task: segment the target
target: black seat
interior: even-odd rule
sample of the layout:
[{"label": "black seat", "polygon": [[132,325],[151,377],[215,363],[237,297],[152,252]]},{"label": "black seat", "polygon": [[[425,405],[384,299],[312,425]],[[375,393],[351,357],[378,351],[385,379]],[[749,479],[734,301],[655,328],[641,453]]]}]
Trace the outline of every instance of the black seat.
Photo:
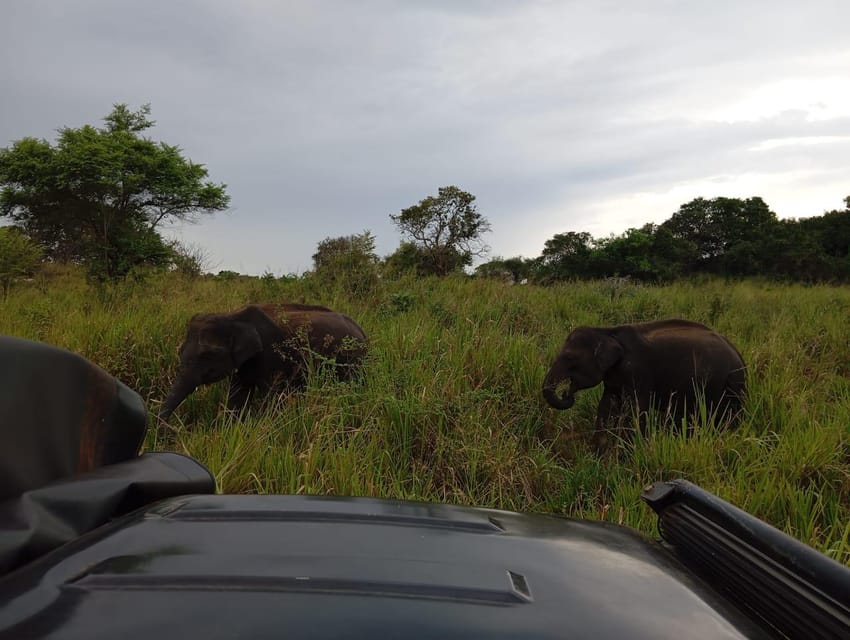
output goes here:
[{"label": "black seat", "polygon": [[14,337],[0,336],[0,575],[47,552],[117,516],[162,498],[183,494],[215,492],[212,475],[193,459],[174,453],[139,454],[149,418],[142,397],[103,370],[74,353],[50,345]]}]

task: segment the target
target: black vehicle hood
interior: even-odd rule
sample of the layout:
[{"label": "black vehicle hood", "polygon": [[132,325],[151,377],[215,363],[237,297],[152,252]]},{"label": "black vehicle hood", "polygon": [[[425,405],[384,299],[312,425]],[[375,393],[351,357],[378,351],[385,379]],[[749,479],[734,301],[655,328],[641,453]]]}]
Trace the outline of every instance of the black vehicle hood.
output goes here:
[{"label": "black vehicle hood", "polygon": [[630,529],[598,522],[445,505],[373,499],[290,496],[192,496],[166,499],[89,533],[0,580],[0,638],[109,638],[159,640],[166,638],[394,637],[417,638],[477,637],[532,638],[722,638],[765,637],[760,630],[685,569],[664,547]]}]

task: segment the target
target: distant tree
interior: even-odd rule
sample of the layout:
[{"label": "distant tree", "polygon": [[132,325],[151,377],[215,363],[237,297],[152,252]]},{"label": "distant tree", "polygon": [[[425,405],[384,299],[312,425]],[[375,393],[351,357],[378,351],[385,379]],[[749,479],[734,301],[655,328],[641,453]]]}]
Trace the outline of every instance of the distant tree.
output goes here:
[{"label": "distant tree", "polygon": [[517,284],[521,283],[530,277],[535,261],[532,259],[528,259],[521,256],[516,256],[503,260],[503,267],[509,272],[514,283]]},{"label": "distant tree", "polygon": [[652,251],[655,276],[655,280],[668,281],[686,274],[693,269],[698,260],[699,254],[699,249],[693,242],[687,239],[674,236],[669,229],[649,223],[641,229],[652,234]]},{"label": "distant tree", "polygon": [[760,268],[750,258],[742,259],[743,248],[739,248],[731,262],[723,259],[725,255],[731,253],[734,246],[743,243],[758,244],[777,222],[777,216],[760,197],[744,199],[719,197],[709,200],[698,198],[682,205],[677,212],[660,226],[677,239],[687,241],[696,247],[698,254],[697,269],[737,275],[748,275],[751,270]]},{"label": "distant tree", "polygon": [[350,293],[362,293],[373,288],[377,284],[379,259],[375,251],[375,237],[367,230],[360,234],[324,239],[318,244],[316,253],[312,255],[315,274],[326,281],[343,284]]},{"label": "distant tree", "polygon": [[542,283],[560,280],[625,276],[645,281],[667,281],[683,274],[697,254],[696,247],[689,241],[674,237],[669,231],[650,223],[638,229],[629,229],[625,233],[595,240],[588,232],[569,232],[556,235],[545,243],[544,249],[534,272],[535,280]]},{"label": "distant tree", "polygon": [[545,242],[538,266],[535,272],[535,279],[542,282],[585,278],[593,276],[591,259],[595,241],[588,232],[571,232],[557,234]]},{"label": "distant tree", "polygon": [[[541,256],[530,262],[533,281],[545,284],[558,280],[623,276],[650,282],[668,281],[687,274],[703,272],[734,276],[760,275],[788,280],[850,282],[850,196],[847,196],[844,210],[833,210],[812,218],[779,220],[761,198],[738,199],[734,198],[696,199],[682,205],[672,217],[661,225],[650,224],[602,239],[595,239],[587,232],[569,232],[556,235],[546,242]],[[505,269],[504,261],[499,260],[481,266],[482,271]]]},{"label": "distant tree", "polygon": [[19,278],[30,276],[35,272],[41,261],[43,251],[36,245],[19,229],[15,227],[0,227],[0,286],[2,286],[3,300],[7,299],[12,283]]},{"label": "distant tree", "polygon": [[506,281],[513,281],[512,275],[506,266],[504,258],[496,257],[488,261],[479,265],[474,269],[474,274],[478,277]]},{"label": "distant tree", "polygon": [[631,228],[621,235],[598,241],[594,257],[595,266],[599,276],[610,277],[614,276],[631,277],[639,280],[652,281],[658,279],[654,263],[653,244],[653,237],[652,233],[639,229]]},{"label": "distant tree", "polygon": [[167,245],[171,251],[170,264],[172,270],[190,278],[197,278],[210,269],[210,256],[207,250],[197,245],[184,243],[184,242],[173,240]]},{"label": "distant tree", "polygon": [[801,226],[814,234],[817,241],[826,255],[837,258],[847,258],[850,254],[850,195],[845,200],[845,210],[834,210],[826,212],[821,216],[799,220]]},{"label": "distant tree", "polygon": [[471,264],[473,257],[485,255],[489,249],[482,239],[482,235],[490,230],[489,222],[477,209],[474,196],[454,186],[440,187],[437,196],[430,196],[390,217],[404,236],[408,236],[420,251],[423,262],[418,265],[419,271],[428,270],[441,277]]},{"label": "distant tree", "polygon": [[153,125],[148,104],[133,112],[125,104],[116,104],[102,127],[61,128],[56,145],[30,137],[21,139],[0,151],[0,216],[9,218],[24,228],[28,235],[43,247],[49,259],[84,262],[93,276],[112,279],[124,276],[133,265],[140,263],[159,263],[166,247],[157,230],[158,225],[169,220],[195,221],[199,215],[227,209],[229,201],[224,185],[205,181],[207,171],[204,166],[185,159],[178,147],[155,142],[141,135]]},{"label": "distant tree", "polygon": [[350,269],[365,265],[374,266],[379,260],[375,252],[375,237],[367,230],[360,234],[332,238],[328,237],[318,244],[316,253],[312,255],[315,271]]},{"label": "distant tree", "polygon": [[783,278],[810,281],[850,281],[850,196],[845,201],[847,208],[843,210],[832,210],[818,216],[796,220],[792,219],[782,220],[772,234],[759,246],[764,256],[762,261],[769,273]]},{"label": "distant tree", "polygon": [[424,251],[413,242],[406,241],[401,243],[397,249],[391,254],[385,257],[382,263],[383,272],[387,275],[393,277],[408,274],[412,274],[421,277],[434,273],[434,268],[430,261],[429,256],[424,253]]},{"label": "distant tree", "polygon": [[759,275],[785,280],[804,281],[811,282],[836,279],[840,279],[839,274],[835,273],[828,257],[824,255],[815,235],[794,219],[787,219],[778,221],[769,235],[765,236],[756,246],[745,244],[734,249],[730,258],[738,258],[739,253],[746,256],[758,252],[754,258],[760,266]]}]

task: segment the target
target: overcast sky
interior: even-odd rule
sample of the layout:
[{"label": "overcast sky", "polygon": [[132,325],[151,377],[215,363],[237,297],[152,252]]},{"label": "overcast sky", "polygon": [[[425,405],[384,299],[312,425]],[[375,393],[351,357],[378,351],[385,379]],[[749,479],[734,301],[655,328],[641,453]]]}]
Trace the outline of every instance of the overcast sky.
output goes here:
[{"label": "overcast sky", "polygon": [[700,196],[762,197],[780,217],[807,217],[842,207],[850,188],[850,0],[681,2],[677,0],[552,2],[461,0],[148,1],[3,0],[0,5],[0,147],[27,135],[54,140],[57,127],[98,124],[117,101],[136,107],[150,101],[157,126],[148,132],[155,139],[179,145],[190,158],[207,166],[211,179],[227,183],[232,209],[170,232],[208,252],[211,269],[280,274],[311,269],[311,255],[321,239],[372,230],[381,256],[393,252],[401,238],[388,217],[451,183],[476,195],[480,211],[491,221],[491,256],[539,255],[547,238],[564,231],[588,231],[598,237],[668,218],[683,203]]}]

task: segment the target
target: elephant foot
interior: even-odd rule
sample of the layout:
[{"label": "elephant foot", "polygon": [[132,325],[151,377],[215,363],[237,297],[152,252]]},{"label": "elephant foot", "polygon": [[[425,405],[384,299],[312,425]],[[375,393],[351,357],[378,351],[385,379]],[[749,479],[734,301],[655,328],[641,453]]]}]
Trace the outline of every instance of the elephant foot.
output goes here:
[{"label": "elephant foot", "polygon": [[608,451],[611,445],[612,439],[612,433],[606,429],[599,429],[594,432],[591,438],[591,448],[597,455],[601,455]]}]

